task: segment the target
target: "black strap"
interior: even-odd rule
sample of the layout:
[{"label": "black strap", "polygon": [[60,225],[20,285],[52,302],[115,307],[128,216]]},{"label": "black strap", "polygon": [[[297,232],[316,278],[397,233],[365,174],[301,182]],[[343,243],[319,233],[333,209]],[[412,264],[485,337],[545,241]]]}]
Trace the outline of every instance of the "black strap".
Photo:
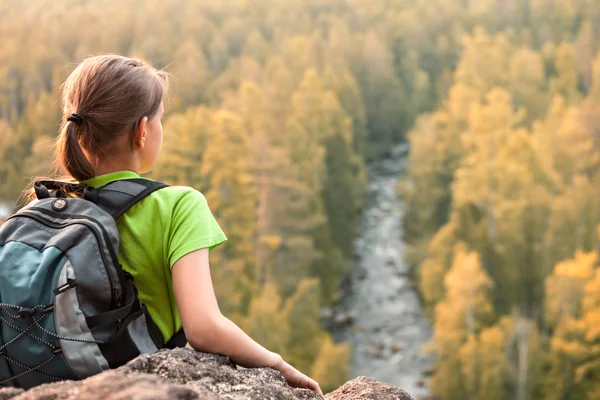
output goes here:
[{"label": "black strap", "polygon": [[114,340],[122,335],[127,331],[130,324],[144,314],[144,307],[140,307],[138,310],[128,315],[126,319],[122,321],[122,323],[119,328],[117,332],[115,333],[111,339],[111,341]]},{"label": "black strap", "polygon": [[116,309],[106,312],[87,317],[86,318],[87,325],[91,329],[98,326],[107,325],[124,319],[129,316],[132,310],[135,305],[135,300],[131,302],[120,308]]},{"label": "black strap", "polygon": [[108,325],[127,318],[134,312],[135,307],[140,305],[138,298],[136,294],[136,290],[131,280],[126,279],[125,287],[126,293],[125,300],[126,304],[122,307],[102,313],[86,317],[86,321],[89,328],[91,329],[98,326]]},{"label": "black strap", "polygon": [[119,180],[108,184],[98,189],[88,188],[86,198],[92,200],[101,208],[110,214],[116,220],[137,203],[152,193],[163,188],[168,187],[168,185],[161,182],[138,178],[134,179]]},{"label": "black strap", "polygon": [[186,347],[187,343],[187,339],[185,333],[183,329],[181,329],[181,330],[175,333],[171,338],[164,346],[165,348],[172,349],[179,347]]},{"label": "black strap", "polygon": [[51,197],[65,197],[71,194],[77,195],[95,203],[101,208],[112,216],[116,220],[137,203],[155,191],[169,186],[161,182],[138,178],[132,179],[118,180],[96,189],[80,183],[51,180],[42,180],[34,182],[34,189],[38,199],[43,199]]}]

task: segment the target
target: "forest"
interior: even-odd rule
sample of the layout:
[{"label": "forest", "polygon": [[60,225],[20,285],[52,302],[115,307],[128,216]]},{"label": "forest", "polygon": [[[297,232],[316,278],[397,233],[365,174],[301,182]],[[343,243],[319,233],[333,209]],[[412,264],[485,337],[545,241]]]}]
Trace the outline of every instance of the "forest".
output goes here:
[{"label": "forest", "polygon": [[396,145],[407,142],[410,148],[405,175],[397,189],[404,200],[405,261],[410,263],[433,328],[433,338],[423,351],[434,353],[437,361],[429,384],[432,399],[600,400],[600,56],[600,1],[594,0],[88,0],[34,1],[0,0],[0,203],[14,204],[32,177],[52,174],[51,161],[60,118],[60,84],[79,61],[90,55],[116,53],[143,58],[172,74],[161,159],[150,177],[175,185],[188,185],[202,191],[230,242],[210,254],[215,287],[222,311],[259,342],[317,379],[325,391],[334,389],[349,378],[351,354],[349,343],[337,343],[321,325],[321,310],[339,302],[339,282],[353,270],[354,240],[367,189],[366,165],[385,156]]}]

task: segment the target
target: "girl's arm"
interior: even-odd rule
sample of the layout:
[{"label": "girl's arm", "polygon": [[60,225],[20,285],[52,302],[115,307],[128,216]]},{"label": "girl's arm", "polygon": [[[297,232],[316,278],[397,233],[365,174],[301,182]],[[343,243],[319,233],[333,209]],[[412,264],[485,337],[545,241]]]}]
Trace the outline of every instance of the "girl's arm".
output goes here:
[{"label": "girl's arm", "polygon": [[281,356],[266,349],[252,339],[234,323],[221,314],[213,288],[209,265],[208,249],[201,249],[188,254],[177,261],[172,268],[172,275],[175,295],[187,340],[192,347],[199,351],[222,354],[228,356],[237,364],[243,367],[271,367],[280,371],[291,386],[308,388],[322,394],[319,384],[298,371],[284,361]]}]

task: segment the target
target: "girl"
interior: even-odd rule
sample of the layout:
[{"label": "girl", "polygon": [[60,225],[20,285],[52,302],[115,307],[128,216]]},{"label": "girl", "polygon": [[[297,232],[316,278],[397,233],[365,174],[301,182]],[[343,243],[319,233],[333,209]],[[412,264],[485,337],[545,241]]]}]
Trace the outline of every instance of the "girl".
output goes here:
[{"label": "girl", "polygon": [[[145,303],[165,342],[183,327],[190,346],[199,351],[217,353],[229,356],[236,364],[245,367],[271,367],[279,370],[291,386],[311,389],[322,394],[318,383],[298,371],[283,360],[281,356],[266,349],[254,341],[220,312],[212,284],[209,266],[209,251],[225,241],[226,237],[215,220],[202,194],[189,187],[169,187],[155,192],[137,204],[118,220],[117,224],[122,244],[118,258],[124,269],[134,277],[140,300]],[[163,134],[161,122],[164,112],[163,102],[167,89],[166,74],[139,60],[112,55],[87,58],[73,71],[63,86],[63,122],[57,145],[56,163],[76,180],[95,188],[117,180],[135,178],[152,170],[160,153]]]}]

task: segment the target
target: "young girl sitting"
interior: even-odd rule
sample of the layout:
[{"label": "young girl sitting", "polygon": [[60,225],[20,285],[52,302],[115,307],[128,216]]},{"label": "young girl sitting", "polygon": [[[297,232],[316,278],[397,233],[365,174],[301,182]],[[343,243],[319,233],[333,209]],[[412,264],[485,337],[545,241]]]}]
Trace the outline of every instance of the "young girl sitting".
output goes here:
[{"label": "young girl sitting", "polygon": [[[253,340],[221,313],[214,292],[209,265],[209,251],[226,241],[226,237],[215,220],[203,195],[190,187],[167,187],[152,194],[138,203],[116,221],[122,246],[117,257],[124,270],[133,275],[141,302],[145,303],[165,342],[183,327],[189,346],[199,351],[217,353],[228,356],[237,364],[244,367],[271,367],[281,372],[291,386],[311,389],[322,394],[318,383],[303,374],[284,361],[281,356],[266,349]],[[110,55],[87,58],[71,73],[63,87],[63,121],[57,145],[56,163],[76,180],[92,187],[99,187],[118,180],[136,178],[152,170],[160,153],[163,135],[162,120],[164,112],[163,102],[167,89],[167,79],[164,73],[139,60],[120,56]]]}]

